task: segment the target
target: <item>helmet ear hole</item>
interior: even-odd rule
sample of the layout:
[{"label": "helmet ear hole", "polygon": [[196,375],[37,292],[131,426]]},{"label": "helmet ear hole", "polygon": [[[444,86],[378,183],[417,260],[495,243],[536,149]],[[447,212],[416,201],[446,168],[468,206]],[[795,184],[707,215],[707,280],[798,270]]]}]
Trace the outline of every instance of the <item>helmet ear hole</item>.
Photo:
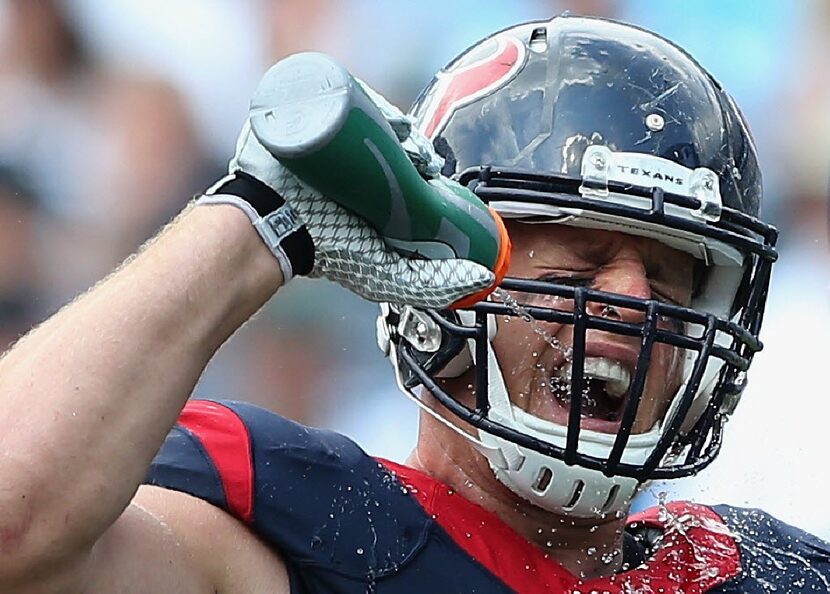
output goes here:
[{"label": "helmet ear hole", "polygon": [[536,480],[533,485],[533,489],[537,491],[539,494],[543,494],[547,489],[550,485],[553,475],[552,471],[546,467],[542,467],[539,472]]},{"label": "helmet ear hole", "polygon": [[576,480],[574,484],[574,489],[571,496],[569,500],[564,507],[565,510],[573,509],[577,504],[583,492],[585,485],[584,481],[580,480]]},{"label": "helmet ear hole", "polygon": [[607,498],[601,509],[601,513],[606,513],[611,510],[619,493],[620,489],[620,484],[615,484],[611,489]]}]

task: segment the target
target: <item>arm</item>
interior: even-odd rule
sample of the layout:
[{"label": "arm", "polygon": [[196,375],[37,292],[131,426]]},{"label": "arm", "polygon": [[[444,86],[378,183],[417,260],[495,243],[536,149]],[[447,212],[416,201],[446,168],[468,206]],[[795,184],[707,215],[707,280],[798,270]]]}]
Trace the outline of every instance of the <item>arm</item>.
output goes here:
[{"label": "arm", "polygon": [[[178,567],[174,559],[152,544],[164,527],[141,531],[134,506],[127,507],[165,435],[171,428],[207,362],[219,346],[294,273],[328,277],[375,301],[388,300],[420,307],[443,307],[493,284],[493,272],[472,261],[454,257],[436,260],[406,258],[388,248],[382,236],[363,220],[297,180],[260,144],[245,124],[228,175],[198,201],[203,205],[188,210],[130,262],[27,336],[0,363],[0,590],[33,592],[31,584],[50,573],[63,572],[41,591],[59,592],[67,580],[90,580],[89,576],[116,575],[136,547],[154,553],[145,565],[151,571]],[[221,576],[207,581],[210,591],[221,591]],[[208,539],[206,561],[211,568],[216,562]],[[204,514],[181,512],[199,525]],[[110,591],[123,591],[105,576]],[[204,538],[226,533],[207,529]],[[160,511],[170,507],[162,497]],[[171,583],[171,591],[185,591]]]},{"label": "arm", "polygon": [[276,291],[282,282],[281,271],[243,213],[232,206],[218,205],[187,210],[136,258],[31,333],[0,361],[0,451],[0,582],[86,552],[128,505],[151,461],[213,352]]}]

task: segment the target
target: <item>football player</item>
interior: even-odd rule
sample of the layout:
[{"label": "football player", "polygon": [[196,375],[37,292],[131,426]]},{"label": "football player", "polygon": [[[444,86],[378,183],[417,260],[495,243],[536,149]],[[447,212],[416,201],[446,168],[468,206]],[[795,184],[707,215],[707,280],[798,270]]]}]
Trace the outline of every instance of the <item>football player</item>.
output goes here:
[{"label": "football player", "polygon": [[[0,590],[5,593],[107,593],[610,592],[830,592],[829,546],[758,511],[675,501],[630,517],[630,500],[649,479],[694,475],[717,455],[724,423],[740,398],[758,341],[777,233],[758,218],[762,184],[752,140],[736,104],[701,66],[674,44],[642,29],[596,18],[563,17],[509,28],[478,43],[449,64],[427,87],[413,107],[413,140],[431,143],[442,173],[466,185],[503,217],[513,243],[513,262],[497,291],[470,307],[450,307],[497,282],[492,271],[462,258],[408,259],[395,252],[361,219],[294,179],[244,127],[229,173],[122,268],[25,337],[0,363],[0,423]],[[296,275],[327,276],[382,305],[377,333],[403,390],[423,407],[418,444],[405,466],[370,457],[343,435],[305,427],[243,402],[186,400],[215,349],[283,285]]]}]

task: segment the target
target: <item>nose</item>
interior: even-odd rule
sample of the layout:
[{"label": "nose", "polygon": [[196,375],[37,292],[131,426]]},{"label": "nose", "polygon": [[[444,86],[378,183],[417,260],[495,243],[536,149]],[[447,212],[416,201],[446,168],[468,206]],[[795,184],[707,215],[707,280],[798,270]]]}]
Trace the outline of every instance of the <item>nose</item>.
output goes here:
[{"label": "nose", "polygon": [[[649,299],[652,295],[651,289],[644,262],[638,253],[619,253],[614,259],[603,267],[596,276],[593,285],[595,289],[603,291],[641,299]],[[620,321],[635,322],[643,320],[644,312],[626,308],[610,306],[601,303],[589,302],[587,306],[588,314]]]}]

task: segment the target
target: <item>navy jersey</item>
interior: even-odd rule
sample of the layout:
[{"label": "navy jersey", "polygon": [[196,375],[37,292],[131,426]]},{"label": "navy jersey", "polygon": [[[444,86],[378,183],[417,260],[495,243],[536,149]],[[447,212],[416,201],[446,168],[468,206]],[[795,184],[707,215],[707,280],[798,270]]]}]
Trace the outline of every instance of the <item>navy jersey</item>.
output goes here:
[{"label": "navy jersey", "polygon": [[356,444],[338,433],[305,427],[247,403],[193,400],[186,407],[152,465],[145,482],[199,497],[235,516],[282,555],[287,565],[293,594],[510,593],[610,593],[654,592],[748,594],[767,592],[830,592],[830,547],[818,539],[782,523],[757,510],[742,510],[725,506],[710,507],[680,502],[644,511],[630,519],[629,533],[659,535],[641,565],[613,576],[581,581],[547,554],[507,526],[499,518],[423,473],[366,455]]}]

